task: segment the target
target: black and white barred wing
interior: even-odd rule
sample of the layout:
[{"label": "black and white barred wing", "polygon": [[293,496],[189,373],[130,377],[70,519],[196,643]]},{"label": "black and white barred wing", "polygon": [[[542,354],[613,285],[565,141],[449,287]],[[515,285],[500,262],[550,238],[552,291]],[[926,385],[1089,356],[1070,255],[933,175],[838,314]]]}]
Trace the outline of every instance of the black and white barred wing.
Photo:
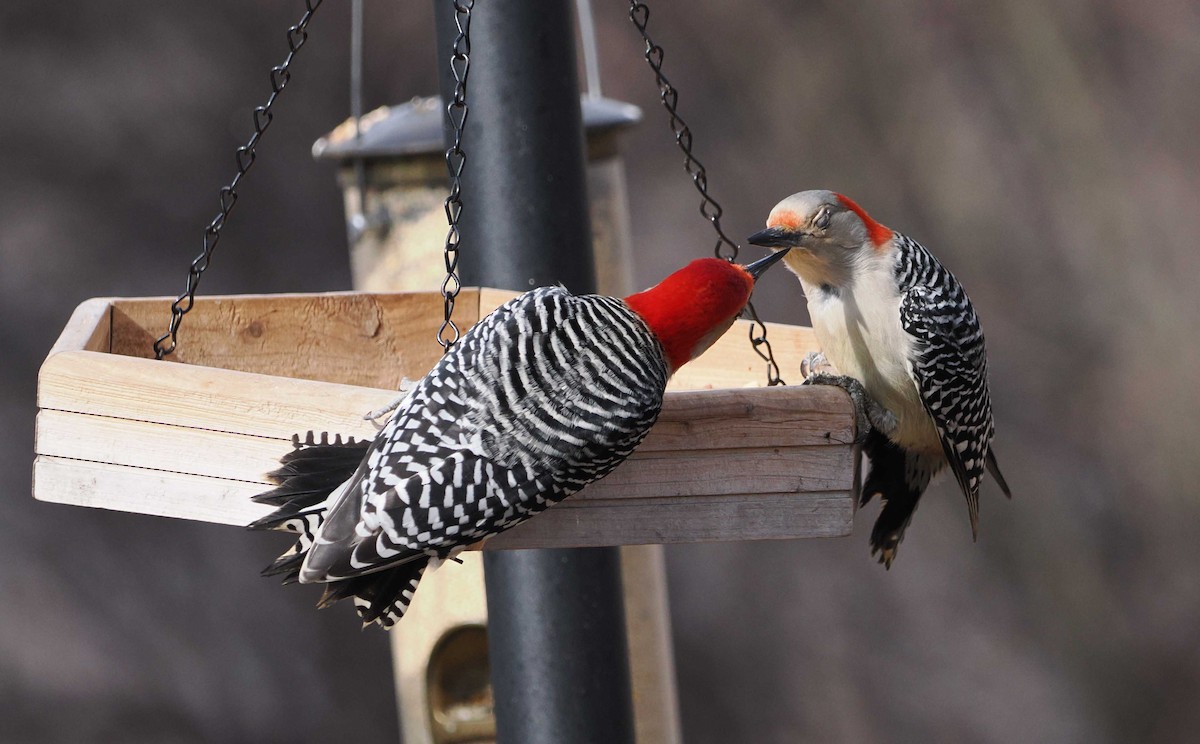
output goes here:
[{"label": "black and white barred wing", "polygon": [[923,253],[928,276],[922,277],[904,293],[901,304],[902,327],[915,339],[916,354],[911,371],[925,408],[933,419],[941,440],[943,451],[968,502],[973,534],[978,531],[979,489],[993,434],[993,424],[988,387],[985,342],[977,316],[961,285],[925,249],[915,246]]},{"label": "black and white barred wing", "polygon": [[523,520],[612,471],[640,443],[659,414],[667,373],[661,350],[640,319],[618,300],[594,296],[575,297],[559,287],[531,291],[503,306],[475,326],[415,389],[372,445],[362,478],[331,511],[305,566],[315,572],[304,580],[343,579],[429,556],[444,557],[456,549],[491,536]]}]

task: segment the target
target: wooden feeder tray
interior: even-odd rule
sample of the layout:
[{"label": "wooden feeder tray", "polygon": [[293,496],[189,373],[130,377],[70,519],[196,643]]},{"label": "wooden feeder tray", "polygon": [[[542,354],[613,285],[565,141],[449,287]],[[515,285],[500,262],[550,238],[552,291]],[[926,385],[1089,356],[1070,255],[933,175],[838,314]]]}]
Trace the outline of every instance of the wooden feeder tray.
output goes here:
[{"label": "wooden feeder tray", "polygon": [[[152,343],[168,316],[170,299],[90,299],[79,306],[40,370],[33,489],[38,500],[244,526],[272,509],[249,500],[267,487],[263,474],[275,468],[294,435],[312,430],[366,438],[376,430],[362,415],[391,401],[402,379],[418,380],[436,363],[442,351],[433,339],[442,319],[442,299],[438,293],[327,293],[199,298],[180,329],[178,350],[167,362],[152,359]],[[840,389],[825,387],[762,387],[762,364],[748,347],[743,320],[712,348],[674,376],[658,423],[636,453],[613,474],[531,520],[489,541],[488,548],[564,547],[849,535],[859,477],[851,401]],[[816,346],[809,328],[769,324],[769,336],[782,368],[794,376],[805,353]],[[466,287],[456,303],[456,321],[464,329],[515,293]]]}]

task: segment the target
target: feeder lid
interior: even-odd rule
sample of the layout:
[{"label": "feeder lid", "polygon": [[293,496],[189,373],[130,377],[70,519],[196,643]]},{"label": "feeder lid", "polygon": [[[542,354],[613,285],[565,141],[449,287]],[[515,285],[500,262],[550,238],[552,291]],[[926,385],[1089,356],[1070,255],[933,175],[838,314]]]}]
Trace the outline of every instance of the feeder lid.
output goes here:
[{"label": "feeder lid", "polygon": [[[354,120],[349,119],[315,142],[312,149],[314,159],[342,160],[354,157],[389,157],[441,153],[444,147],[442,126],[444,111],[438,97],[417,97],[406,103],[381,107],[364,115],[361,120],[362,138],[356,142]],[[591,135],[626,127],[641,121],[642,113],[638,106],[612,99],[581,95],[582,112],[586,131]]]}]

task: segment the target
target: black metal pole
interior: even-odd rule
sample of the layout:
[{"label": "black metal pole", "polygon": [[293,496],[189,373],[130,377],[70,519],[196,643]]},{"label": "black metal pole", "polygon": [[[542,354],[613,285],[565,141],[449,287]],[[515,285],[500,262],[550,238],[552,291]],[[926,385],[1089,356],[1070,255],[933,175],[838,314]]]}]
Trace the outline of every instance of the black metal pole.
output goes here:
[{"label": "black metal pole", "polygon": [[[467,96],[470,113],[464,140],[467,162],[462,180],[464,189],[462,275],[464,284],[523,290],[560,282],[576,293],[596,290],[585,176],[584,136],[580,109],[571,0],[476,0],[471,16],[471,59]],[[452,98],[453,84],[448,63],[455,31],[452,0],[436,0],[443,99]]]},{"label": "black metal pole", "polygon": [[[595,281],[585,179],[584,139],[579,100],[571,0],[483,0],[475,3],[471,16],[471,55],[467,97],[470,112],[463,147],[467,158],[463,183],[461,273],[464,284],[522,290],[559,282],[576,292],[594,291]],[[497,551],[485,553],[490,663],[500,744],[633,744],[634,732],[619,553],[616,547],[560,550]],[[452,0],[435,0],[443,100],[452,97],[453,84],[447,68],[455,32]]]}]

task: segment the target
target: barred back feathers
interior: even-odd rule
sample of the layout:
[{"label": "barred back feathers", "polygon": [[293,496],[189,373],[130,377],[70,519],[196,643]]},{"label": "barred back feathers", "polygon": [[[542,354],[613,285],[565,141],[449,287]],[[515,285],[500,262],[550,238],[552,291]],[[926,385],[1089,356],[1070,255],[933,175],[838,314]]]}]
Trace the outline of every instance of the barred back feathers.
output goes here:
[{"label": "barred back feathers", "polygon": [[912,360],[912,374],[924,405],[937,429],[945,457],[968,503],[973,535],[978,532],[979,490],[994,430],[987,378],[987,358],[983,332],[974,308],[961,284],[927,249],[907,236],[897,233],[894,237],[896,248],[896,279],[903,297],[900,309],[902,327],[917,341],[917,351]]},{"label": "barred back feathers", "polygon": [[427,565],[524,520],[613,470],[640,444],[659,414],[669,370],[660,344],[643,321],[618,298],[572,295],[562,288],[542,288],[510,301],[473,327],[410,393],[372,443],[301,441],[272,476],[279,486],[255,499],[278,506],[277,511],[251,526],[297,532],[297,543],[265,571],[291,581],[328,584],[320,607],[352,596],[362,621],[389,628],[402,616]]}]

